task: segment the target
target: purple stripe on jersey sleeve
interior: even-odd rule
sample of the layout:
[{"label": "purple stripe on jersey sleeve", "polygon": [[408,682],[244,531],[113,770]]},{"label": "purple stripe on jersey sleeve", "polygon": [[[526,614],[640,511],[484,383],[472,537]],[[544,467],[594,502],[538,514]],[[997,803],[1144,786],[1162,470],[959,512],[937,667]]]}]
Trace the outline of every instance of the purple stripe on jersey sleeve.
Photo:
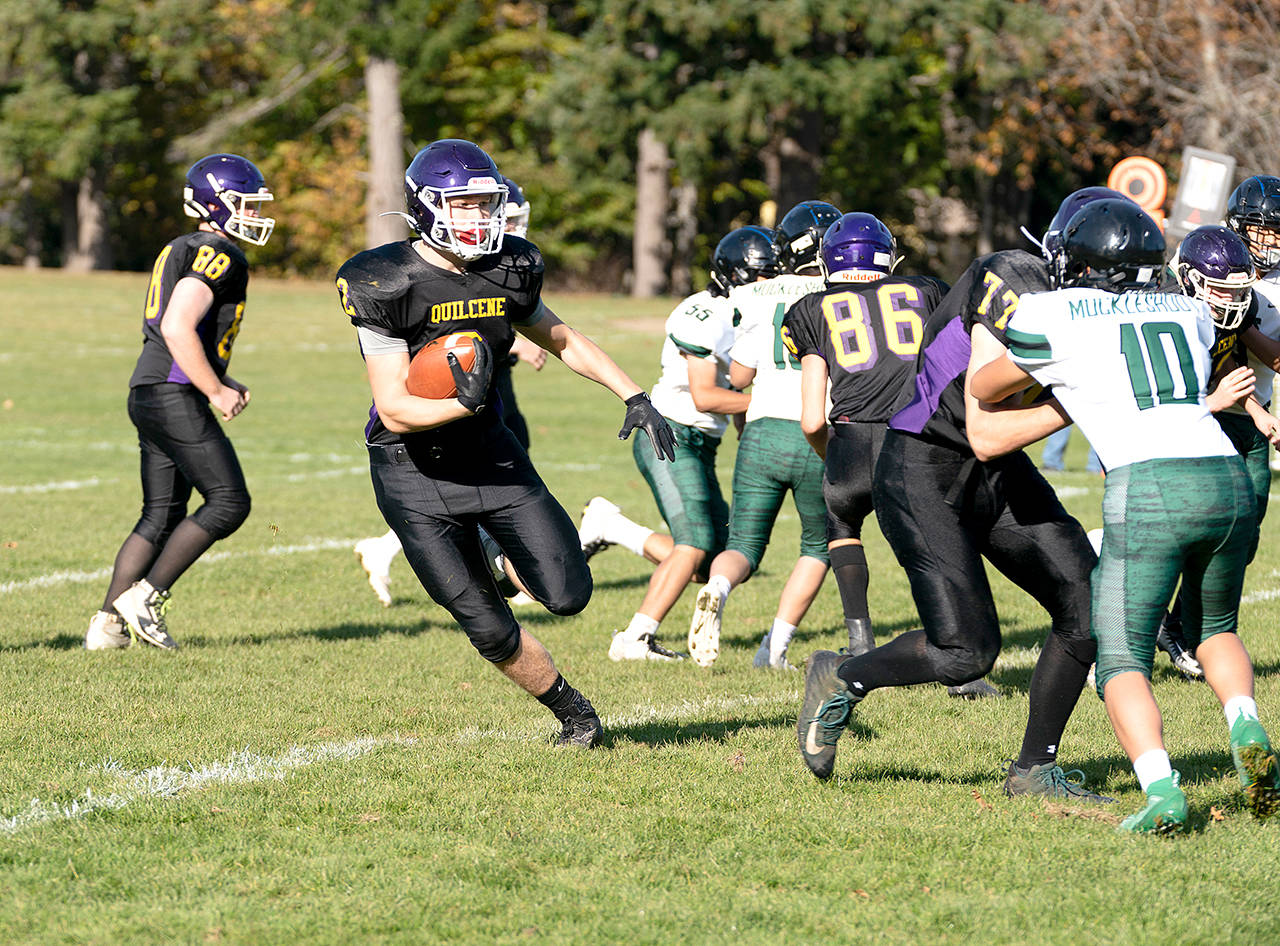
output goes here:
[{"label": "purple stripe on jersey sleeve", "polygon": [[957,316],[940,331],[925,349],[915,381],[915,392],[911,401],[891,418],[888,426],[893,429],[919,434],[937,410],[942,395],[947,386],[967,369],[971,348],[970,338],[963,325],[961,317]]}]

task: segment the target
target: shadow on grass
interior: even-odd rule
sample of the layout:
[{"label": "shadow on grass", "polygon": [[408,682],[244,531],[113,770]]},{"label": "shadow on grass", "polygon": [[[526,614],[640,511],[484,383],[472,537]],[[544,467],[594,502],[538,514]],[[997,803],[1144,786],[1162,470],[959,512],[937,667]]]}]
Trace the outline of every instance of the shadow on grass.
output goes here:
[{"label": "shadow on grass", "polygon": [[[743,730],[764,729],[784,729],[795,732],[795,714],[776,714],[771,716],[727,721],[680,723],[657,721],[610,728],[606,733],[603,745],[611,746],[617,741],[626,740],[654,747],[666,746],[698,741],[724,742]],[[854,721],[845,733],[845,739],[861,739],[873,736],[874,732]]]}]

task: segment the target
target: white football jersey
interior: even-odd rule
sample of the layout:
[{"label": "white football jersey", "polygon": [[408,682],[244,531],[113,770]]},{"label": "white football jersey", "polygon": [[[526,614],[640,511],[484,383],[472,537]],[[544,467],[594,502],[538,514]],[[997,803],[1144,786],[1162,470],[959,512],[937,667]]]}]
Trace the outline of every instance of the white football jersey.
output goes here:
[{"label": "white football jersey", "polygon": [[[1259,331],[1269,338],[1280,341],[1280,272],[1274,272],[1253,284],[1254,292],[1258,302]],[[1249,363],[1256,373],[1255,394],[1259,402],[1265,405],[1272,405],[1275,372],[1250,352]],[[1244,407],[1234,406],[1230,410],[1245,413]]]},{"label": "white football jersey", "polygon": [[1180,294],[1133,292],[1117,294],[1090,288],[1072,288],[1023,295],[1008,324],[1009,358],[1052,391],[1096,451],[1105,468],[1111,470],[1148,459],[1233,455],[1236,451],[1204,403],[1214,332],[1210,309],[1204,302]]},{"label": "white football jersey", "polygon": [[669,420],[721,437],[727,426],[727,415],[700,411],[695,406],[690,392],[686,355],[715,363],[717,385],[728,388],[729,351],[733,341],[732,311],[725,297],[718,297],[705,290],[685,299],[672,311],[665,324],[666,339],[661,354],[661,375],[650,394],[651,401],[660,413]]},{"label": "white football jersey", "polygon": [[781,336],[783,318],[791,305],[803,296],[825,289],[825,281],[819,276],[785,274],[773,278],[736,287],[729,293],[729,304],[737,324],[735,339],[731,351],[731,360],[756,370],[746,421],[769,417],[799,421],[801,416],[801,362],[786,349]]}]

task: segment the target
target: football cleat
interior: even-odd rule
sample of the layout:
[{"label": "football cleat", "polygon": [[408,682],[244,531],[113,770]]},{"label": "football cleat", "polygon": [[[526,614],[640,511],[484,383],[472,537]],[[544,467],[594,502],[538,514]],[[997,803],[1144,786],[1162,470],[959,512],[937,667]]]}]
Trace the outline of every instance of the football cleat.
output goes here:
[{"label": "football cleat", "polygon": [[1171,776],[1151,784],[1147,790],[1147,803],[1144,808],[1125,818],[1119,825],[1119,831],[1135,833],[1171,834],[1185,830],[1189,812],[1186,798],[1179,786],[1180,774],[1175,770]]},{"label": "football cleat", "polygon": [[575,700],[570,713],[562,722],[562,729],[555,742],[555,746],[583,748],[589,749],[599,744],[605,732],[599,716],[586,698],[579,693]]},{"label": "football cleat", "polygon": [[519,592],[508,600],[508,604],[514,607],[530,606],[540,604],[537,600],[524,592]]},{"label": "football cleat", "polygon": [[93,651],[124,648],[130,646],[132,639],[119,615],[114,613],[99,610],[92,618],[83,644],[85,649]]},{"label": "football cleat", "polygon": [[1167,612],[1162,619],[1156,639],[1156,647],[1168,655],[1175,668],[1186,680],[1199,680],[1204,678],[1203,669],[1188,649],[1182,633],[1181,622]]},{"label": "football cleat", "polygon": [[770,632],[766,630],[759,647],[753,658],[753,668],[758,669],[768,669],[770,665]]},{"label": "football cleat", "polygon": [[1083,783],[1084,773],[1079,770],[1063,771],[1061,767],[1053,763],[1044,763],[1025,768],[1016,764],[1015,760],[1009,760],[1005,771],[1004,791],[1007,797],[1037,795],[1058,800],[1106,804],[1113,803],[1114,799],[1088,790]]},{"label": "football cleat", "polygon": [[618,631],[613,634],[608,654],[610,659],[616,662],[628,660],[639,661],[675,662],[683,660],[684,656],[668,649],[659,644],[652,634],[643,634],[638,638],[628,637],[625,631]]},{"label": "football cleat", "polygon": [[972,700],[994,698],[999,698],[1004,695],[995,687],[982,678],[957,686],[947,686],[947,692],[948,696],[961,699]]},{"label": "football cleat", "polygon": [[115,599],[112,604],[123,620],[134,640],[140,639],[146,643],[162,649],[177,649],[178,645],[168,633],[164,615],[170,601],[170,591],[156,589],[145,579],[137,582]]},{"label": "football cleat", "polygon": [[1280,766],[1265,731],[1259,722],[1241,715],[1231,726],[1230,735],[1232,756],[1249,808],[1257,819],[1267,819],[1280,810]]},{"label": "football cleat", "polygon": [[719,642],[722,617],[725,600],[712,585],[706,585],[698,593],[688,636],[688,644],[691,657],[698,666],[708,668],[713,665],[719,654]]},{"label": "football cleat", "polygon": [[400,541],[393,531],[385,535],[363,539],[356,543],[354,550],[368,576],[369,583],[381,603],[385,606],[391,606],[392,600],[389,591],[390,578],[389,573],[390,564],[395,555],[400,549]]},{"label": "football cleat", "polygon": [[848,724],[852,709],[863,697],[854,694],[837,674],[837,670],[846,658],[838,653],[824,650],[813,653],[805,662],[805,687],[797,725],[799,749],[806,765],[818,779],[829,779],[834,769],[836,745]]},{"label": "football cleat", "polygon": [[595,555],[615,544],[604,536],[608,519],[620,513],[620,507],[604,498],[598,496],[591,499],[584,508],[579,529],[579,542],[585,556],[588,560]]}]

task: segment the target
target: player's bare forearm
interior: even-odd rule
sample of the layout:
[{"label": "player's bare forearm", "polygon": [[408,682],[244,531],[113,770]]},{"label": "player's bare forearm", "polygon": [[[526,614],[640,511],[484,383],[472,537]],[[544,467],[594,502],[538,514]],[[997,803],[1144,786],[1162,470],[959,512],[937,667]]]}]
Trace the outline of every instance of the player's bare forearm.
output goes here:
[{"label": "player's bare forearm", "polygon": [[1242,338],[1246,346],[1251,353],[1273,371],[1280,372],[1280,342],[1265,335],[1255,326],[1248,328],[1243,334]]},{"label": "player's bare forearm", "polygon": [[1069,425],[1071,420],[1055,398],[1029,407],[1014,403],[989,404],[967,396],[966,431],[971,447],[978,459],[985,462],[1023,448]]},{"label": "player's bare forearm", "polygon": [[1273,445],[1280,443],[1280,422],[1257,400],[1256,396],[1250,394],[1245,400],[1244,405],[1246,411],[1253,420],[1256,428]]},{"label": "player's bare forearm", "polygon": [[717,385],[718,371],[716,363],[711,360],[686,355],[685,360],[687,368],[690,394],[695,407],[700,411],[713,413],[730,414],[745,412],[750,403],[751,395]]},{"label": "player's bare forearm", "polygon": [[473,414],[455,398],[429,399],[412,396],[406,388],[409,360],[407,352],[366,356],[366,367],[375,406],[383,424],[391,433],[409,433],[432,429]]}]

